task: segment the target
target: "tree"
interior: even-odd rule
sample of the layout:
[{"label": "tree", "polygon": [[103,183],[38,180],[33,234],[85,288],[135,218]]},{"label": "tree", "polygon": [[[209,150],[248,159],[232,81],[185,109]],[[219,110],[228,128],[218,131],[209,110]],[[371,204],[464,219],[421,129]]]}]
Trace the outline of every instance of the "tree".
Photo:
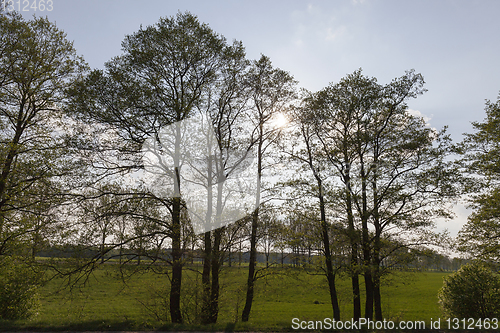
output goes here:
[{"label": "tree", "polygon": [[65,194],[71,187],[69,179],[75,177],[76,183],[78,161],[73,161],[70,154],[74,152],[68,144],[63,120],[65,116],[59,107],[64,100],[64,91],[86,67],[84,61],[77,55],[72,43],[67,40],[65,34],[46,19],[38,17],[26,22],[19,13],[0,14],[0,273],[0,317],[14,319],[26,316],[35,311],[36,289],[41,277],[36,268],[35,255],[46,243],[60,237],[54,231],[59,222],[55,217],[58,208],[67,198]]},{"label": "tree", "polygon": [[450,200],[457,196],[456,182],[459,178],[457,170],[446,159],[451,153],[450,139],[443,130],[438,132],[426,126],[422,118],[410,114],[406,102],[424,92],[422,75],[410,71],[386,85],[379,85],[374,78],[364,77],[359,69],[336,84],[328,87],[317,93],[312,103],[316,125],[316,134],[323,146],[323,152],[337,173],[341,207],[345,209],[344,215],[351,242],[351,263],[354,304],[354,317],[360,316],[357,274],[358,247],[362,252],[361,272],[364,276],[366,293],[365,316],[370,319],[374,312],[376,320],[382,320],[380,289],[381,268],[383,244],[404,244],[409,247],[436,242],[438,236],[432,233],[433,217],[450,217],[444,198]]},{"label": "tree", "polygon": [[203,324],[216,323],[219,309],[219,275],[224,258],[223,245],[231,247],[231,242],[223,244],[227,224],[235,222],[243,218],[253,206],[255,191],[247,188],[241,178],[252,161],[251,149],[254,143],[244,125],[247,120],[248,89],[245,84],[248,64],[242,43],[235,43],[230,47],[226,48],[222,56],[224,59],[217,73],[217,80],[204,91],[205,100],[197,105],[200,114],[195,121],[189,139],[192,146],[188,149],[191,157],[186,159],[184,177],[190,192],[185,196],[195,232],[203,232],[204,250],[202,280],[204,293],[201,320]]},{"label": "tree", "polygon": [[[310,96],[303,99],[305,106],[292,109],[294,111],[289,112],[295,131],[291,134],[295,136],[292,140],[287,140],[283,146],[282,149],[292,162],[298,162],[300,171],[294,175],[299,175],[299,178],[290,179],[288,184],[292,186],[299,194],[295,196],[297,202],[300,197],[302,202],[304,197],[313,197],[318,200],[319,207],[314,207],[315,211],[319,211],[319,221],[322,245],[322,252],[324,256],[325,264],[324,269],[328,284],[333,312],[333,318],[340,321],[340,311],[335,281],[336,275],[340,265],[334,265],[332,253],[333,252],[331,234],[332,227],[330,222],[327,218],[326,188],[330,187],[326,184],[330,175],[326,166],[328,161],[322,151],[322,147],[321,142],[317,136],[315,130],[314,114],[311,112],[311,108],[307,106]],[[313,222],[305,223],[308,228],[313,229],[315,223],[318,219],[312,218]],[[304,208],[295,203],[296,209],[305,211],[309,211],[309,207]],[[305,221],[311,221],[309,217],[304,217]]]},{"label": "tree", "polygon": [[500,95],[495,103],[486,101],[486,119],[482,122],[473,122],[472,124],[476,132],[472,134],[467,134],[464,140],[459,147],[459,151],[463,156],[461,162],[464,169],[470,176],[470,181],[465,183],[465,192],[471,196],[470,205],[475,211],[468,217],[468,221],[459,233],[458,238],[458,249],[477,258],[498,260],[500,256],[498,237],[500,233],[500,106]]},{"label": "tree", "polygon": [[55,223],[54,219],[50,218],[56,208],[65,198],[63,194],[70,188],[67,181],[70,177],[77,177],[76,169],[79,163],[78,159],[74,160],[70,154],[74,152],[67,139],[64,121],[65,114],[59,109],[64,100],[64,91],[86,68],[84,61],[77,55],[72,43],[67,40],[65,34],[45,18],[36,18],[27,22],[18,13],[10,13],[0,16],[0,186],[0,255],[9,255],[19,250],[14,248],[32,235],[34,249],[39,244],[42,229],[50,227],[43,225]]},{"label": "tree", "polygon": [[250,241],[250,250],[249,269],[247,281],[247,288],[245,305],[242,314],[242,321],[248,321],[252,305],[254,293],[254,284],[257,277],[256,271],[257,249],[257,230],[259,223],[259,206],[261,202],[262,181],[262,177],[265,166],[265,159],[269,148],[273,142],[275,142],[280,132],[280,128],[274,125],[275,117],[287,107],[292,102],[295,97],[295,87],[297,83],[289,73],[280,69],[273,68],[272,64],[269,58],[263,55],[260,59],[253,62],[247,80],[249,87],[253,112],[251,116],[251,125],[253,129],[252,140],[255,140],[255,147],[257,175],[255,209],[252,214],[252,219]]},{"label": "tree", "polygon": [[444,314],[449,318],[472,318],[476,319],[497,318],[500,313],[500,276],[483,263],[477,262],[463,266],[456,272],[444,278],[443,286],[438,293],[439,303]]},{"label": "tree", "polygon": [[171,125],[175,132],[172,147],[172,164],[170,170],[164,177],[173,188],[173,192],[169,198],[157,198],[164,201],[169,200],[168,210],[171,215],[169,226],[172,246],[172,273],[170,295],[170,313],[172,322],[179,323],[183,321],[180,307],[182,271],[182,230],[181,215],[185,208],[182,198],[184,184],[181,183],[182,167],[182,144],[181,122],[195,114],[199,105],[203,103],[207,89],[216,81],[218,72],[224,61],[224,52],[228,48],[225,38],[215,33],[207,24],[201,24],[195,16],[189,13],[179,13],[176,17],[160,19],[156,25],[143,28],[126,38],[122,44],[124,54],[106,63],[106,71],[96,70],[80,81],[78,87],[69,91],[71,102],[70,108],[84,120],[90,123],[104,124],[107,132],[113,139],[108,147],[99,147],[109,155],[112,151],[116,158],[105,167],[108,172],[114,172],[139,169],[143,167],[141,159],[141,148],[147,138],[151,138],[161,145],[160,139],[162,128]]}]

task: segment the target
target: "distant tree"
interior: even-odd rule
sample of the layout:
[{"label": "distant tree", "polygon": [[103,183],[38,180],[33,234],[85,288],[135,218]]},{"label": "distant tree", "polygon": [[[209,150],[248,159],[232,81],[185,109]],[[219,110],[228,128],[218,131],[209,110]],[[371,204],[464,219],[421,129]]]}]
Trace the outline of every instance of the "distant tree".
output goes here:
[{"label": "distant tree", "polygon": [[458,249],[471,256],[486,259],[491,259],[497,261],[500,257],[499,237],[500,233],[500,95],[495,103],[486,101],[486,119],[482,122],[472,122],[475,133],[467,134],[459,149],[463,156],[461,162],[465,170],[470,176],[469,181],[464,183],[464,189],[471,199],[470,206],[474,210],[468,218],[468,222],[463,227],[458,236]]},{"label": "distant tree", "polygon": [[281,229],[283,225],[276,213],[271,207],[261,207],[262,211],[262,215],[260,221],[260,228],[258,236],[258,242],[259,246],[263,251],[265,257],[266,267],[267,269],[274,262],[270,262],[270,257],[271,255],[277,247],[277,243],[279,240]]},{"label": "distant tree", "polygon": [[439,303],[444,314],[449,318],[472,318],[476,319],[497,318],[500,314],[500,276],[484,264],[479,262],[471,263],[463,266],[456,272],[444,278],[443,286],[438,293]]}]

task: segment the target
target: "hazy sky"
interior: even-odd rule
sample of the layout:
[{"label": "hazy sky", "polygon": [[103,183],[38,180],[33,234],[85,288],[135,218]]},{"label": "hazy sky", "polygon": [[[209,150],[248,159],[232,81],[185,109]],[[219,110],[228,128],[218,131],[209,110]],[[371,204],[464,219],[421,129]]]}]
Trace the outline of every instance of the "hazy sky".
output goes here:
[{"label": "hazy sky", "polygon": [[[500,0],[457,1],[449,0],[325,0],[321,1],[231,0],[222,1],[196,0],[189,1],[145,0],[53,0],[53,11],[35,13],[45,15],[67,34],[68,39],[73,40],[78,53],[82,55],[92,68],[103,68],[104,63],[121,53],[121,43],[125,35],[133,33],[141,26],[153,25],[161,17],[174,15],[179,11],[190,11],[230,41],[234,39],[243,41],[249,59],[258,59],[261,53],[269,56],[275,66],[290,72],[304,88],[314,91],[322,88],[359,68],[367,75],[376,77],[382,85],[403,74],[405,70],[414,69],[424,76],[428,92],[409,103],[409,107],[428,117],[430,125],[437,128],[447,125],[454,140],[459,141],[462,133],[471,131],[470,121],[481,121],[484,117],[484,99],[496,100],[500,87],[500,18]],[[465,209],[459,207],[457,223],[447,222],[446,226],[454,235],[464,221]],[[31,10],[23,15],[28,18],[35,12]]]}]

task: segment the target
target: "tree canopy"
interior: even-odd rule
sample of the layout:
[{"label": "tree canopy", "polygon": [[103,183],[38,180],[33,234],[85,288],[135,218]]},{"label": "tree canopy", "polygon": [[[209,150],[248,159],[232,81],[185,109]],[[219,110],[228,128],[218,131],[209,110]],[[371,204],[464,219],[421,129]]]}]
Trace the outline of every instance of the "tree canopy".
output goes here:
[{"label": "tree canopy", "polygon": [[500,256],[500,244],[499,240],[500,234],[500,96],[495,103],[487,101],[485,106],[486,118],[481,122],[472,122],[475,132],[467,135],[459,147],[463,156],[461,162],[464,169],[470,176],[469,181],[465,183],[464,188],[470,199],[470,206],[474,211],[468,216],[468,221],[461,230],[458,237],[458,248],[466,254],[480,258],[498,260]]}]

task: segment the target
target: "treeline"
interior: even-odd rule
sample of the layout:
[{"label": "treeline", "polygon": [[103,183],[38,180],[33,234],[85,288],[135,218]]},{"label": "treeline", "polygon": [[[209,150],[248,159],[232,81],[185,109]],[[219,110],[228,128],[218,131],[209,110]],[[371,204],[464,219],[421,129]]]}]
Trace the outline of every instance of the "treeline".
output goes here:
[{"label": "treeline", "polygon": [[[88,258],[86,259],[99,258],[106,262],[117,263],[122,262],[133,265],[145,264],[144,259],[149,259],[146,255],[143,259],[132,251],[127,255],[121,254],[116,249],[108,251],[101,258],[101,249],[97,248],[82,248],[78,246],[66,246],[64,247],[48,247],[40,250],[37,254],[37,260],[42,260],[45,258],[59,259],[74,258]],[[451,258],[433,251],[426,251],[423,253],[416,253],[412,255],[413,261],[402,265],[398,262],[393,265],[387,264],[388,269],[408,271],[456,271],[466,264],[470,262],[470,260],[458,258]],[[256,262],[262,266],[277,268],[296,267],[303,267],[310,268],[315,261],[322,258],[320,253],[311,253],[305,249],[292,253],[285,253],[271,252],[269,253],[257,251]],[[225,253],[224,260],[221,265],[231,267],[246,266],[249,262],[250,256],[248,251],[242,252],[234,251]],[[204,256],[202,251],[200,249],[193,251],[186,251],[182,254],[185,265],[191,265],[198,266],[203,265],[203,260]],[[171,250],[165,249],[162,254],[165,260],[171,255]]]},{"label": "treeline", "polygon": [[445,130],[431,129],[420,115],[408,109],[407,103],[425,92],[423,76],[412,70],[384,85],[363,74],[361,68],[315,93],[301,90],[291,74],[274,66],[268,57],[248,61],[242,42],[229,42],[189,13],[179,13],[127,36],[122,43],[122,54],[105,63],[105,70],[91,70],[59,29],[42,17],[26,21],[16,13],[0,15],[0,116],[1,120],[0,195],[0,258],[13,257],[33,267],[41,264],[36,257],[50,252],[60,258],[77,257],[73,266],[58,267],[58,274],[69,276],[90,274],[93,269],[110,258],[126,264],[133,260],[169,267],[166,281],[169,285],[169,321],[183,324],[182,293],[183,270],[195,260],[201,263],[202,305],[200,324],[216,323],[219,311],[220,274],[225,262],[248,258],[248,275],[241,321],[249,321],[256,282],[271,272],[270,267],[289,263],[324,273],[331,300],[333,318],[341,319],[335,280],[342,274],[351,280],[353,317],[383,320],[381,292],[384,277],[395,269],[424,267],[425,256],[431,247],[453,248],[448,235],[434,231],[436,218],[451,218],[451,205],[471,184],[463,175],[468,163],[454,161],[453,154],[467,152],[464,146],[454,145]]}]

